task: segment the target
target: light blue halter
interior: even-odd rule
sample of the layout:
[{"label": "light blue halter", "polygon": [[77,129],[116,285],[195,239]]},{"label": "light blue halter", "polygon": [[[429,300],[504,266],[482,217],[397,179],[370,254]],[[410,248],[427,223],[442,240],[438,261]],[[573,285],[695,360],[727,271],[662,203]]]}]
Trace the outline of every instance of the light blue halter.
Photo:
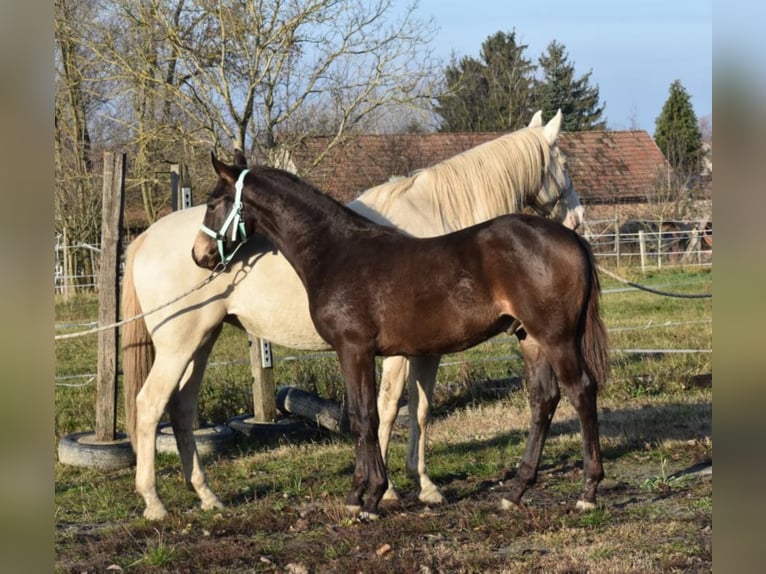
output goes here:
[{"label": "light blue halter", "polygon": [[[220,231],[216,232],[203,224],[200,229],[205,233],[217,241],[218,248],[221,260],[221,264],[225,266],[229,263],[239,248],[247,239],[245,224],[241,217],[243,208],[242,195],[244,179],[249,170],[245,168],[240,174],[235,184],[235,197],[233,206],[231,211],[222,225]],[[225,255],[224,246],[224,241],[227,231],[231,225],[231,240],[236,241],[239,234],[239,242],[230,254]]]}]

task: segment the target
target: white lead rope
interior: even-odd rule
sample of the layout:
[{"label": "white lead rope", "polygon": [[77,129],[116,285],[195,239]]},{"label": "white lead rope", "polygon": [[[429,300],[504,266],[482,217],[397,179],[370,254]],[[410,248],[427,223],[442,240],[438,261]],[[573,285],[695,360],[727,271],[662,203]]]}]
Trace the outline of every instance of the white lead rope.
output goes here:
[{"label": "white lead rope", "polygon": [[124,319],[118,322],[74,333],[55,335],[54,340],[61,340],[74,338],[116,328],[154,313],[180,300],[203,287],[214,279],[225,270],[225,266],[221,266],[213,270],[209,276],[189,290],[169,301],[147,311],[129,318]]}]

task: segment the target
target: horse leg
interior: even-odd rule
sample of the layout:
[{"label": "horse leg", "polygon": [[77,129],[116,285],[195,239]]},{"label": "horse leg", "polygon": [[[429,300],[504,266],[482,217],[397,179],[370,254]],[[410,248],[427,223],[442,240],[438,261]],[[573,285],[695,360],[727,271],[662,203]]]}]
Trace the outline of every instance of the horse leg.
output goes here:
[{"label": "horse leg", "polygon": [[190,372],[180,386],[171,396],[168,409],[182,465],[187,486],[194,489],[201,501],[201,510],[207,510],[215,508],[223,508],[223,504],[207,485],[204,470],[196,447],[193,428],[198,407],[199,390],[211,349],[221,330],[220,326],[211,336],[195,353],[193,360],[187,368]]},{"label": "horse leg", "polygon": [[[403,392],[404,384],[410,369],[411,360],[401,356],[390,356],[383,360],[381,380],[377,403],[380,422],[378,436],[383,464],[387,465],[387,454],[393,428],[398,412],[398,402]],[[390,482],[388,488],[383,496],[383,500],[398,500],[399,496]]]},{"label": "horse leg", "polygon": [[600,446],[597,411],[597,385],[583,369],[579,352],[574,343],[558,349],[552,349],[548,354],[566,395],[578,414],[583,438],[583,468],[585,476],[585,483],[582,496],[578,501],[576,507],[581,510],[588,510],[595,507],[596,493],[599,484],[604,476]]},{"label": "horse leg", "polygon": [[[446,500],[426,472],[425,455],[428,422],[436,375],[440,359],[440,356],[406,357],[395,356],[386,358],[383,362],[383,370],[378,398],[378,408],[380,419],[379,438],[384,464],[387,460],[387,452],[393,427],[398,413],[398,402],[403,390],[405,380],[408,380],[409,404],[410,413],[407,462],[406,467],[407,473],[417,479],[419,484],[419,500],[427,504],[440,504]],[[398,500],[399,497],[390,481],[389,486],[383,498],[387,500]]]},{"label": "horse leg", "polygon": [[409,408],[410,412],[408,449],[406,469],[409,475],[417,477],[420,488],[418,497],[420,501],[426,504],[440,504],[445,502],[445,498],[427,474],[425,461],[428,423],[436,376],[441,356],[413,357],[410,361],[410,369],[408,374]]},{"label": "horse leg", "polygon": [[374,519],[378,517],[377,511],[379,503],[388,485],[385,467],[378,439],[379,420],[376,405],[376,394],[374,353],[369,349],[344,344],[338,350],[339,363],[344,376],[349,402],[349,420],[351,429],[357,436],[355,459],[355,469],[351,491],[346,500],[347,508],[354,513],[359,512],[362,519]]},{"label": "horse leg", "polygon": [[530,335],[519,341],[524,358],[531,416],[530,429],[522,460],[518,467],[510,490],[503,498],[518,505],[522,496],[529,487],[536,482],[539,463],[550,425],[560,398],[560,393],[554,372],[538,343]]},{"label": "horse leg", "polygon": [[148,377],[136,398],[136,436],[134,442],[136,453],[136,491],[144,500],[146,507],[143,514],[146,519],[159,520],[167,517],[167,512],[156,491],[155,458],[157,426],[171,395],[179,383],[189,363],[188,357],[181,357],[173,353],[158,353]]},{"label": "horse leg", "polygon": [[583,369],[579,368],[578,376],[573,377],[570,384],[568,380],[562,379],[562,385],[566,395],[578,414],[583,438],[583,468],[585,476],[585,482],[582,495],[575,506],[580,510],[589,510],[595,508],[597,489],[604,475],[600,444],[597,408],[597,385]]}]

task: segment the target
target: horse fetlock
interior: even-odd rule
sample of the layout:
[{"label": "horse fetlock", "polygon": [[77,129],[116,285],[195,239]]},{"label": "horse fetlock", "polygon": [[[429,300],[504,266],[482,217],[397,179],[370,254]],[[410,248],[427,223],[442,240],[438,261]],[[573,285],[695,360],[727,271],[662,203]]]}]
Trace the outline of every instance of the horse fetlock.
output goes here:
[{"label": "horse fetlock", "polygon": [[[594,505],[595,507],[596,496],[597,490],[600,482],[601,476],[597,479],[592,479],[590,478],[586,479],[584,488],[581,500],[577,503],[581,502]],[[600,475],[603,476],[603,471]]]}]

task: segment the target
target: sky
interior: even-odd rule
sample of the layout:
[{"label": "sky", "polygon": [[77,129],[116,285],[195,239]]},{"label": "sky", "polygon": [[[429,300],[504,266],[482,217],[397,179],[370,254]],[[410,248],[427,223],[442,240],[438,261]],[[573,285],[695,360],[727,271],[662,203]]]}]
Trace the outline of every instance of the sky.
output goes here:
[{"label": "sky", "polygon": [[487,37],[499,31],[509,33],[515,29],[517,43],[527,45],[524,56],[535,63],[553,39],[565,46],[569,63],[574,65],[577,79],[591,70],[590,86],[598,86],[608,129],[641,129],[653,134],[656,121],[668,96],[671,83],[678,78],[687,91],[697,118],[712,116],[712,0],[639,0],[630,2],[622,0],[524,0],[419,0],[416,14],[422,19],[433,18],[438,30],[432,44],[436,55],[447,63],[451,55],[479,58],[481,45]]}]

